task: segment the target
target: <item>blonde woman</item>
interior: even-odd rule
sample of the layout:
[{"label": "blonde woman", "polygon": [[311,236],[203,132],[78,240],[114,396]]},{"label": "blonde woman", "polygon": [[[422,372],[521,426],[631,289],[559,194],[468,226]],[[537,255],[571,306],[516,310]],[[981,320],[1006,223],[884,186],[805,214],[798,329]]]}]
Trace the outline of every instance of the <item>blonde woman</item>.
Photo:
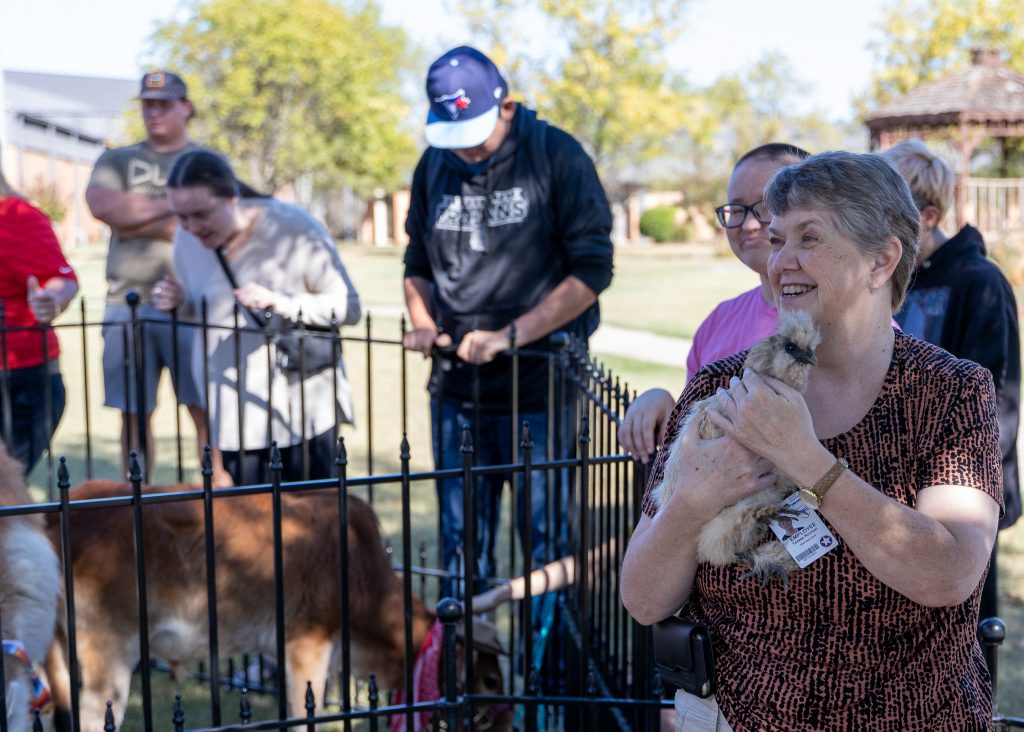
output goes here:
[{"label": "blonde woman", "polygon": [[[881,153],[895,164],[907,182],[923,221],[916,269],[903,306],[896,317],[904,331],[987,368],[993,377],[999,420],[999,438],[1002,463],[1004,512],[999,529],[1012,527],[1021,514],[1017,452],[1020,396],[1021,358],[1017,304],[1012,287],[997,265],[986,256],[986,245],[979,230],[967,223],[950,238],[940,226],[952,203],[955,187],[955,174],[947,163],[917,138],[901,142]],[[996,552],[994,548],[980,607],[980,618],[998,616]]]}]

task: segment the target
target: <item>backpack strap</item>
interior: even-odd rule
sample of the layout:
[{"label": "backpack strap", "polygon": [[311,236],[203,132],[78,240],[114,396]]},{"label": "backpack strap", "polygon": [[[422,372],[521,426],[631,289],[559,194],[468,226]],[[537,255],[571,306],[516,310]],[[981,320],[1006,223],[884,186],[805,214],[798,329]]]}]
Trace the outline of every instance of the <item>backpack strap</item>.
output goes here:
[{"label": "backpack strap", "polygon": [[[552,184],[551,176],[552,172],[551,157],[549,151],[549,123],[535,116],[529,138],[529,142],[527,146],[531,167],[536,177],[536,181],[541,199],[547,204],[550,200]],[[550,205],[545,206],[550,210]]]}]

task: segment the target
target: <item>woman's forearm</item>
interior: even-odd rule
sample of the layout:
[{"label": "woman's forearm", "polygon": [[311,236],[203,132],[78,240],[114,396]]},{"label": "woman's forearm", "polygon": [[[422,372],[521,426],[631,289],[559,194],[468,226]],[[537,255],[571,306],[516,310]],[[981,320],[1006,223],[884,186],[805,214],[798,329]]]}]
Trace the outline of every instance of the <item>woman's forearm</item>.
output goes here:
[{"label": "woman's forearm", "polygon": [[865,567],[879,580],[919,604],[936,607],[957,605],[966,600],[976,588],[987,565],[997,530],[998,504],[982,491],[962,486],[935,486],[919,492],[917,508],[912,508],[887,497],[855,476],[847,474],[829,491],[822,512]]},{"label": "woman's forearm", "polygon": [[699,527],[667,510],[663,510],[653,519],[643,515],[630,541],[623,559],[620,584],[620,594],[624,606],[640,624],[649,625],[665,618],[677,611],[687,600],[692,590],[697,568],[696,550]]}]

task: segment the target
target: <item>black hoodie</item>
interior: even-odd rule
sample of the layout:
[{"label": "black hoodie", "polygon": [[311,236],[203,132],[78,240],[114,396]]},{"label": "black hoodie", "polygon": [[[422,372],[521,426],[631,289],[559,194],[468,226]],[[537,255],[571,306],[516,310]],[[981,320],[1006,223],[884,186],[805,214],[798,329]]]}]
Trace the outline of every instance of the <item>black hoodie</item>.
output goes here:
[{"label": "black hoodie", "polygon": [[[610,284],[612,274],[611,213],[594,165],[578,142],[568,134],[537,119],[534,112],[518,104],[508,136],[482,169],[476,171],[448,150],[427,148],[414,173],[406,231],[411,239],[404,257],[406,277],[421,277],[431,282],[438,325],[457,342],[471,329],[498,330],[535,306],[564,279],[572,274],[598,294]],[[480,368],[480,398],[485,407],[508,408],[510,391],[510,360],[502,357]],[[521,409],[543,408],[547,363],[536,358],[521,359]],[[473,398],[473,367],[453,358],[445,372],[444,396],[467,401]],[[564,329],[585,340],[598,325],[599,312],[596,304]],[[547,349],[546,339],[525,347],[531,351]],[[435,378],[434,391],[441,387]]]},{"label": "black hoodie", "polygon": [[984,241],[977,229],[968,225],[937,249],[915,272],[905,303],[896,318],[904,331],[943,348],[955,356],[976,362],[990,371],[994,381],[999,419],[1005,506],[1000,528],[1011,526],[1021,514],[1016,447],[1018,433],[1021,365],[1017,306],[1011,286],[997,266],[986,257]]}]

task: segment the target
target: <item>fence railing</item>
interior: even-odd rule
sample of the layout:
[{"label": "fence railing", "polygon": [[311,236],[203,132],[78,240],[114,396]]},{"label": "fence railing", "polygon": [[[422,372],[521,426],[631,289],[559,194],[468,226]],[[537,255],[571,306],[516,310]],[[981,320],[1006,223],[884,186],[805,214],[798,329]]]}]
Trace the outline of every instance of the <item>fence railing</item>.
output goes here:
[{"label": "fence railing", "polygon": [[[989,238],[996,238],[1008,232],[1024,232],[1024,179],[999,179],[969,178],[964,181],[967,193],[966,219],[971,222]],[[956,231],[955,225],[951,230]]]},{"label": "fence railing", "polygon": [[[358,687],[348,661],[325,704],[324,691],[309,687],[307,715],[280,723],[288,714],[284,663],[277,663],[275,677],[248,686],[280,691],[272,728],[364,719],[382,722],[400,709],[412,730],[413,709],[436,709],[440,715],[471,715],[502,706],[525,729],[582,728],[650,728],[661,707],[650,661],[649,633],[632,622],[618,601],[617,586],[624,540],[638,516],[643,471],[616,450],[616,422],[628,402],[628,387],[591,361],[586,351],[565,337],[539,349],[516,349],[512,373],[531,360],[546,363],[548,449],[535,448],[517,407],[510,412],[514,459],[505,466],[474,462],[474,430],[462,434],[463,466],[430,470],[431,430],[424,387],[409,380],[428,376],[420,360],[401,350],[404,321],[394,322],[394,338],[380,336],[368,316],[363,335],[333,335],[353,387],[357,426],[342,436],[337,475],[324,479],[284,484],[278,470],[269,484],[213,489],[209,467],[201,471],[189,445],[188,422],[173,408],[174,419],[159,419],[153,424],[164,454],[169,440],[174,457],[156,472],[165,482],[186,484],[168,492],[149,489],[139,455],[148,438],[143,423],[128,445],[134,450],[130,494],[79,500],[70,482],[123,476],[111,410],[97,410],[101,328],[136,356],[124,368],[143,369],[147,355],[139,349],[148,328],[193,329],[202,343],[221,328],[205,322],[155,321],[134,314],[126,323],[88,322],[83,304],[79,322],[59,324],[69,408],[39,472],[49,500],[36,506],[0,508],[0,516],[33,512],[53,515],[53,539],[64,555],[65,574],[67,633],[77,644],[75,588],[77,521],[95,521],[105,512],[130,509],[135,560],[123,582],[136,584],[138,656],[141,728],[153,729],[157,708],[171,709],[174,728],[192,727],[185,705],[154,697],[151,674],[160,659],[148,642],[161,600],[153,590],[154,577],[167,568],[145,555],[147,527],[171,505],[202,506],[205,554],[187,569],[207,581],[205,630],[210,634],[201,674],[210,698],[200,728],[235,729],[219,693],[244,666],[217,648],[224,645],[223,610],[215,536],[218,507],[243,496],[271,496],[271,524],[280,528],[283,511],[305,495],[331,493],[341,506],[357,494],[372,505],[397,549],[404,614],[402,688],[414,688],[413,589],[433,606],[446,579],[464,588],[465,567],[474,567],[472,543],[464,536],[462,569],[452,574],[427,550],[439,532],[436,519],[434,485],[440,479],[458,477],[471,486],[479,475],[505,475],[509,506],[517,506],[517,495],[530,494],[532,475],[546,472],[549,486],[566,485],[567,503],[559,506],[561,491],[550,490],[548,537],[565,532],[567,553],[546,558],[571,564],[571,583],[556,592],[535,592],[527,581],[523,602],[489,609],[509,656],[501,662],[505,688],[484,692],[471,655],[459,664],[458,694],[448,688],[441,700],[388,706],[379,687]],[[278,531],[271,543],[275,640],[266,656],[277,661],[287,655],[282,621],[290,610],[283,568],[291,550],[287,534]],[[532,570],[531,531],[517,532],[513,511],[506,511],[498,570],[502,579]],[[124,380],[126,403],[146,404],[146,382],[129,372]],[[209,383],[209,366],[177,352],[170,367],[172,379],[189,365]],[[353,641],[341,616],[352,600],[338,604],[341,658],[351,658]],[[74,641],[68,651],[69,677],[85,680]],[[228,338],[268,336],[239,322]],[[249,690],[239,701],[239,725],[252,711]],[[337,582],[340,598],[346,590],[338,572],[325,571],[324,582]],[[122,715],[124,701],[111,691],[113,719]],[[509,382],[510,405],[521,402],[518,380]],[[75,729],[89,729],[92,723],[75,708]],[[472,644],[474,623],[462,621],[462,636]],[[468,615],[473,611],[473,594],[458,593]],[[244,409],[231,416],[240,432],[246,419]],[[236,347],[233,359],[236,370],[243,363],[244,353]],[[9,406],[10,394],[0,382],[0,401]],[[454,657],[446,653],[445,669],[455,668]],[[251,394],[274,404],[274,394]],[[359,689],[367,693],[357,708]],[[253,658],[264,648],[247,649]]]},{"label": "fence railing", "polygon": [[[117,628],[137,664],[141,708],[126,728],[191,730],[282,729],[337,722],[347,729],[418,729],[419,714],[448,728],[656,730],[665,692],[654,670],[650,631],[632,621],[618,600],[619,572],[627,538],[638,519],[646,469],[617,449],[618,422],[630,402],[631,390],[569,337],[511,354],[513,375],[530,360],[546,364],[547,446],[541,453],[520,417],[520,382],[509,382],[511,461],[502,465],[479,460],[474,453],[481,437],[468,427],[460,434],[461,465],[433,468],[428,400],[416,378],[426,381],[424,363],[403,351],[404,319],[394,323],[394,338],[379,336],[369,315],[362,335],[329,335],[345,358],[356,401],[356,427],[337,434],[339,448],[332,476],[290,483],[282,480],[281,466],[272,450],[269,483],[214,489],[210,461],[189,460],[187,425],[180,419],[156,421],[156,430],[176,447],[174,464],[159,473],[183,485],[161,490],[145,485],[143,468],[133,455],[126,489],[84,499],[70,484],[95,477],[118,477],[120,441],[95,411],[100,322],[86,322],[84,305],[80,322],[60,324],[64,373],[81,379],[81,394],[69,388],[67,421],[46,454],[46,503],[0,508],[0,517],[44,514],[64,569],[63,644],[70,684],[68,729],[114,730],[124,714],[127,690],[95,688],[96,663],[113,668],[113,659],[95,659],[93,628],[79,623],[82,601],[96,601],[95,580],[81,562],[107,547],[112,535],[90,541],[89,529],[112,517],[128,560],[110,581],[130,588],[132,619]],[[508,485],[496,578],[471,577],[475,562],[471,528],[462,533],[462,566],[453,573],[429,547],[440,545],[436,482],[454,477],[473,487],[480,476],[504,476]],[[387,598],[368,612],[382,626],[387,608],[401,608],[396,661],[379,661],[359,681],[356,657],[367,633],[365,599],[376,591],[366,572],[376,554],[354,540],[355,513],[370,505],[387,534],[385,562],[401,573]],[[301,592],[312,585],[331,598],[318,621],[338,643],[329,686],[293,677],[297,608],[317,605]],[[154,688],[154,672],[163,675],[161,642],[170,615],[197,633],[200,662],[186,688],[204,688],[203,701],[190,705]],[[564,530],[566,552],[533,557],[531,531],[516,531],[515,506],[520,495],[530,495],[538,470],[548,475],[547,546]],[[508,657],[458,652],[458,638],[470,649],[481,636],[471,616],[484,606]],[[432,699],[390,697],[379,679],[406,690],[419,688],[427,655],[439,680]],[[465,589],[483,581],[499,592],[516,576],[524,575],[515,603],[495,604]],[[136,315],[120,327],[130,352],[152,322]],[[424,632],[422,602],[437,608],[438,636]],[[203,341],[215,326],[170,321],[170,328],[194,328]],[[238,628],[238,605],[249,611],[251,629]],[[1024,720],[996,717],[1002,728],[1024,726]],[[187,608],[174,608],[176,590],[190,598]],[[0,378],[0,401],[11,404],[6,380]],[[295,568],[316,564],[315,582]],[[467,500],[466,527],[473,527],[473,500]],[[253,536],[247,553],[230,543]],[[137,452],[148,436],[140,431],[131,447]],[[455,588],[455,598],[442,598],[444,583]],[[249,632],[252,646],[239,646],[236,638]],[[240,432],[246,417],[241,409],[233,418]],[[170,521],[175,530],[160,534],[161,520]],[[495,687],[492,669],[498,668],[504,684]],[[993,668],[996,634],[988,638]],[[253,699],[270,694],[272,708]],[[240,325],[236,333],[266,334]],[[541,570],[543,581],[534,583],[530,571]],[[424,635],[438,643],[431,656]],[[253,395],[274,404],[273,394]]]}]

